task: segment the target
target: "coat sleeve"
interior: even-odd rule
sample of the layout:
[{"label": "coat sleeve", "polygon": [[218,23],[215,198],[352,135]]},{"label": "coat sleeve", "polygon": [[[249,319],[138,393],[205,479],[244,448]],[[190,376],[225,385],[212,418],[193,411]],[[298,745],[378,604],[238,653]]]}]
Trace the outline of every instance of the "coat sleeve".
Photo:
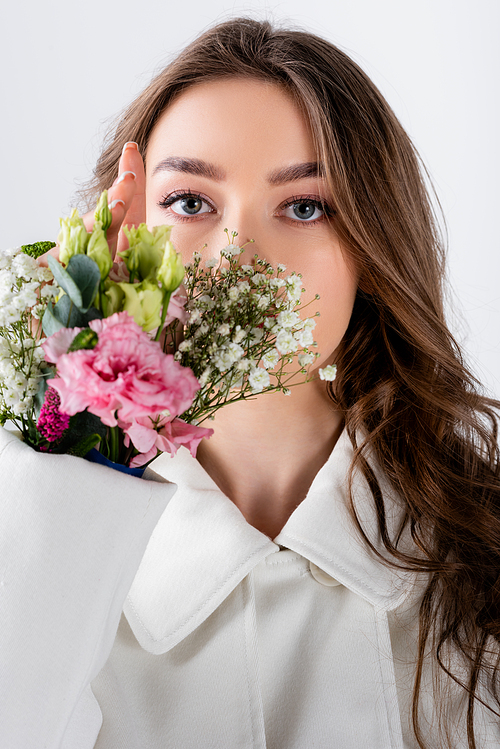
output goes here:
[{"label": "coat sleeve", "polygon": [[[99,709],[90,689],[90,683],[106,662],[114,641],[123,605],[153,530],[176,488],[173,484],[141,480],[72,456],[39,454],[0,427],[0,746],[12,749],[58,749],[69,746],[68,735],[72,736],[71,746],[93,746],[102,720]],[[78,726],[88,733],[88,739],[81,735]]]}]

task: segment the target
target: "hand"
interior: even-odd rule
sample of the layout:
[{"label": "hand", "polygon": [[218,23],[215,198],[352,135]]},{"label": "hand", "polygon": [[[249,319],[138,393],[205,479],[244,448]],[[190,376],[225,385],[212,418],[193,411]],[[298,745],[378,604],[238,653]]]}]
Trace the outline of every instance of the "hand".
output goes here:
[{"label": "hand", "polygon": [[[108,201],[112,209],[112,223],[107,232],[107,239],[113,258],[117,251],[125,250],[128,246],[127,240],[122,230],[123,225],[137,225],[146,221],[145,196],[145,176],[143,160],[135,143],[130,142],[125,144],[119,163],[119,173],[118,177],[108,191]],[[58,258],[59,249],[57,245],[37,260],[42,267],[47,265],[47,255],[50,254]],[[94,224],[94,210],[82,216],[87,231],[91,231]]]}]

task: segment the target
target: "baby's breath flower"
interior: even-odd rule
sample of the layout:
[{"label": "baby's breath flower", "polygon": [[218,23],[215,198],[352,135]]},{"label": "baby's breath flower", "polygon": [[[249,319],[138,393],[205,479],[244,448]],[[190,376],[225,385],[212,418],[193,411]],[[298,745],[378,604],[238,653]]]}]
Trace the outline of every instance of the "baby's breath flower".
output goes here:
[{"label": "baby's breath flower", "polygon": [[228,291],[228,297],[233,303],[237,300],[240,295],[241,290],[239,286],[232,286]]},{"label": "baby's breath flower", "polygon": [[254,285],[259,286],[264,283],[266,282],[266,278],[264,274],[260,273],[255,273],[250,280],[251,280]]},{"label": "baby's breath flower", "polygon": [[238,344],[234,343],[230,343],[227,345],[223,345],[215,354],[213,358],[213,364],[220,371],[224,371],[228,369],[244,355],[244,349]]},{"label": "baby's breath flower", "polygon": [[226,323],[222,323],[224,324],[219,325],[216,331],[218,335],[224,336],[228,336],[230,333],[230,328],[228,324]]},{"label": "baby's breath flower", "polygon": [[260,392],[266,387],[268,387],[270,383],[270,379],[269,374],[266,370],[260,367],[257,367],[252,370],[248,376],[248,380],[253,392],[255,393]]},{"label": "baby's breath flower", "polygon": [[301,296],[302,290],[302,280],[297,274],[293,274],[286,278],[287,296],[292,301],[299,301]]},{"label": "baby's breath flower", "polygon": [[247,372],[250,368],[251,367],[251,363],[248,359],[244,358],[242,358],[237,362],[235,366],[236,370],[243,372]]},{"label": "baby's breath flower", "polygon": [[300,346],[305,347],[313,344],[314,340],[313,334],[310,329],[303,329],[293,334],[296,340]]},{"label": "baby's breath flower", "polygon": [[265,369],[270,369],[274,368],[277,364],[280,356],[278,351],[276,349],[272,349],[272,350],[266,353],[262,358],[262,364]]},{"label": "baby's breath flower", "polygon": [[233,244],[229,244],[221,250],[221,255],[228,258],[231,258],[242,253],[243,249],[237,245]]},{"label": "baby's breath flower", "polygon": [[336,379],[337,368],[335,364],[331,364],[324,368],[320,368],[318,371],[320,379],[326,381],[332,381]]},{"label": "baby's breath flower", "polygon": [[215,267],[218,265],[219,261],[217,258],[213,257],[206,261],[205,266],[210,269]]},{"label": "baby's breath flower", "polygon": [[280,330],[276,338],[276,348],[278,349],[279,353],[284,355],[292,353],[296,351],[298,347],[298,343],[291,332],[287,330]]},{"label": "baby's breath flower", "polygon": [[252,274],[253,274],[254,270],[253,266],[246,264],[242,265],[241,264],[241,268],[244,273],[249,275]]},{"label": "baby's breath flower", "polygon": [[178,347],[178,350],[182,352],[186,352],[191,350],[192,348],[192,340],[188,339],[181,342]]},{"label": "baby's breath flower", "polygon": [[283,311],[278,315],[277,320],[278,325],[285,329],[289,329],[297,325],[300,321],[300,317],[296,312],[292,311]]},{"label": "baby's breath flower", "polygon": [[286,266],[282,264],[278,264],[277,267],[277,271],[280,273],[286,271]]},{"label": "baby's breath flower", "polygon": [[299,353],[298,360],[299,366],[303,367],[307,366],[313,362],[315,358],[315,354],[308,352],[304,352],[300,354]]},{"label": "baby's breath flower", "polygon": [[240,343],[244,339],[246,335],[245,331],[241,329],[241,326],[237,325],[235,329],[235,331],[233,335],[233,342],[236,343]]},{"label": "baby's breath flower", "polygon": [[238,288],[241,294],[242,293],[246,293],[250,291],[250,286],[247,281],[242,281],[238,283]]}]

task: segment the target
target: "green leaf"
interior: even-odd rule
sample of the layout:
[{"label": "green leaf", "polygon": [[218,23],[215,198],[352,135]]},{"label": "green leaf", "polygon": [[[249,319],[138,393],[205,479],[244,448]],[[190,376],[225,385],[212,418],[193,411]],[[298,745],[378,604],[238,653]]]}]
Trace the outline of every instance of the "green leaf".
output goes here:
[{"label": "green leaf", "polygon": [[76,444],[68,450],[68,454],[78,457],[83,457],[93,448],[103,440],[100,434],[94,433],[82,439]]},{"label": "green leaf", "polygon": [[55,369],[50,367],[44,366],[41,370],[42,377],[40,381],[39,388],[33,399],[35,407],[35,411],[38,416],[43,405],[45,399],[45,395],[46,391],[49,386],[49,382],[55,375]]},{"label": "green leaf", "polygon": [[48,263],[51,270],[57,283],[66,293],[77,308],[82,312],[87,312],[91,306],[96,295],[101,277],[99,268],[96,262],[85,255],[79,254],[71,257],[65,269],[56,259],[51,256],[48,257]]},{"label": "green leaf", "polygon": [[65,326],[56,316],[54,312],[54,307],[50,302],[44,313],[42,320],[42,327],[45,334],[48,337],[56,333],[60,329]]},{"label": "green leaf", "polygon": [[64,290],[74,304],[80,309],[83,305],[83,301],[81,292],[77,284],[67,270],[53,257],[49,255],[48,260],[48,264],[58,285]]},{"label": "green leaf", "polygon": [[87,312],[91,306],[95,298],[99,285],[101,279],[101,275],[98,264],[91,258],[84,255],[74,255],[70,260],[67,267],[67,271],[70,275],[79,289],[81,295],[82,303],[78,306],[82,312]]}]

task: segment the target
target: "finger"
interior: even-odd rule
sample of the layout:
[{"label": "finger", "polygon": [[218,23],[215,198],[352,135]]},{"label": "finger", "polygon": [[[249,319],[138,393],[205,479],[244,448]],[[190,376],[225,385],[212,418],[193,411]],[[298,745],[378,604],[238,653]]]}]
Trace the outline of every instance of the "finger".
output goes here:
[{"label": "finger", "polygon": [[[128,171],[134,172],[135,176],[135,192],[131,204],[127,208],[123,224],[131,226],[135,226],[146,222],[145,187],[145,175],[143,159],[135,143],[127,143],[123,150],[119,165],[119,177]],[[118,235],[118,251],[122,251],[128,247],[128,242],[123,232],[121,230]]]}]

